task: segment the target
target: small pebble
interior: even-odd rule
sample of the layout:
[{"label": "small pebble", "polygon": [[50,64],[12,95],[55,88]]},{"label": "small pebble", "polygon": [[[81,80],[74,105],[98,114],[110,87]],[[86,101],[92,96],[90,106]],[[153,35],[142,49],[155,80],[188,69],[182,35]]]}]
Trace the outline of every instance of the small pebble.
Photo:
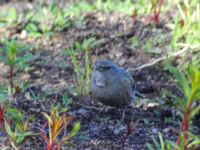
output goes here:
[{"label": "small pebble", "polygon": [[170,130],[170,128],[166,128],[162,130],[164,133],[168,133]]},{"label": "small pebble", "polygon": [[156,128],[152,128],[152,132],[155,133],[159,132],[158,131],[158,129]]}]

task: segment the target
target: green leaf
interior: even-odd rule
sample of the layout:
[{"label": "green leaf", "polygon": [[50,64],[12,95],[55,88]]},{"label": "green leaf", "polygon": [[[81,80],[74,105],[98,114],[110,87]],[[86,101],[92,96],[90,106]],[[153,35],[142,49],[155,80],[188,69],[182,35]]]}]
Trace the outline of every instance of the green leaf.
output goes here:
[{"label": "green leaf", "polygon": [[180,139],[180,146],[179,144],[180,150],[185,150],[184,146],[185,146],[184,140],[184,136],[182,132],[180,135],[179,133]]},{"label": "green leaf", "polygon": [[72,56],[76,54],[74,50],[73,49],[69,49],[67,50],[66,50],[62,53],[66,55]]},{"label": "green leaf", "polygon": [[59,11],[58,8],[59,7],[55,4],[57,3],[53,3],[49,6],[49,10],[53,13],[55,13]]},{"label": "green leaf", "polygon": [[8,113],[10,118],[12,119],[10,120],[16,120],[14,121],[20,122],[24,119],[24,115],[18,110],[10,107],[7,108],[7,113]]},{"label": "green leaf", "polygon": [[22,123],[21,122],[19,123],[15,123],[16,129],[19,131],[17,132],[23,133],[24,131],[24,127]]},{"label": "green leaf", "polygon": [[[28,20],[32,20],[33,16],[34,16],[34,12],[28,12],[25,17],[27,21]],[[30,23],[29,22],[29,24],[30,24]]]},{"label": "green leaf", "polygon": [[155,145],[157,150],[161,150],[160,146],[161,147],[160,145],[154,137],[152,137],[154,145]]},{"label": "green leaf", "polygon": [[200,105],[196,107],[191,110],[191,117],[192,117],[199,112],[200,112]]},{"label": "green leaf", "polygon": [[188,98],[189,98],[191,93],[191,89],[188,82],[186,77],[185,77],[183,73],[182,73],[176,68],[171,65],[172,64],[166,63],[169,70],[174,76],[178,82],[184,92],[184,95]]},{"label": "green leaf", "polygon": [[182,111],[186,110],[187,106],[184,100],[183,100],[179,98],[175,99],[177,100],[181,107]]},{"label": "green leaf", "polygon": [[38,38],[42,36],[42,33],[38,32],[31,32],[27,35],[31,36],[29,37]]},{"label": "green leaf", "polygon": [[15,139],[15,135],[13,131],[12,131],[10,126],[5,119],[5,127],[6,131],[8,134],[12,139]]},{"label": "green leaf", "polygon": [[167,147],[170,147],[166,150],[172,150],[172,147],[177,150],[180,150],[179,146],[174,142],[172,141],[166,140],[168,144],[169,143],[170,146]]},{"label": "green leaf", "polygon": [[9,14],[8,19],[9,21],[13,21],[17,20],[17,13],[15,8],[13,7],[12,6],[9,10]]},{"label": "green leaf", "polygon": [[163,139],[163,138],[160,132],[159,131],[159,136],[161,147],[162,150],[165,150],[165,145]]},{"label": "green leaf", "polygon": [[70,99],[65,93],[63,96],[63,102],[65,106],[70,106],[68,105],[72,103],[71,97]]},{"label": "green leaf", "polygon": [[17,58],[17,60],[15,62],[16,64],[21,63],[25,63],[30,59],[32,58],[32,54],[30,53],[26,54],[25,56]]},{"label": "green leaf", "polygon": [[78,42],[75,42],[75,45],[76,49],[81,50],[82,49],[82,45]]},{"label": "green leaf", "polygon": [[91,38],[84,40],[82,46],[83,50],[90,48],[90,46],[97,40],[94,38]]},{"label": "green leaf", "polygon": [[47,120],[50,127],[52,125],[53,123],[51,116],[50,116],[47,114],[43,112],[42,113]]},{"label": "green leaf", "polygon": [[148,150],[154,150],[154,147],[150,144],[149,143],[147,144]]},{"label": "green leaf", "polygon": [[150,123],[148,119],[147,118],[143,118],[143,120],[145,125],[150,125]]},{"label": "green leaf", "polygon": [[25,138],[26,137],[34,135],[38,135],[39,134],[32,132],[34,131],[27,131],[22,134]]},{"label": "green leaf", "polygon": [[74,136],[80,129],[80,122],[77,122],[73,127],[72,131],[63,139],[63,142],[68,140]]},{"label": "green leaf", "polygon": [[26,26],[26,30],[30,32],[38,32],[38,28],[35,24],[31,23],[30,23]]},{"label": "green leaf", "polygon": [[188,142],[189,140],[188,144],[188,148],[191,148],[196,145],[197,146],[199,146],[200,144],[200,137],[197,136],[190,132],[188,132],[189,138]]}]

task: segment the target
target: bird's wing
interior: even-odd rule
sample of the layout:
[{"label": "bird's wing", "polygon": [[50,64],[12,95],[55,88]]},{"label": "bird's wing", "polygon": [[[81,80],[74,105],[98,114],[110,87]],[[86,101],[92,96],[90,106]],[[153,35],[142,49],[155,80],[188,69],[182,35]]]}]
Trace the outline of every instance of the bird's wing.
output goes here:
[{"label": "bird's wing", "polygon": [[129,80],[125,82],[129,82],[129,83],[131,86],[133,91],[132,92],[132,96],[135,100],[135,97],[144,98],[144,97],[141,93],[137,91],[136,86],[136,85],[133,78],[129,72],[129,71],[123,68],[122,67],[122,71],[123,75],[127,77],[126,81],[127,80]]},{"label": "bird's wing", "polygon": [[135,91],[136,93],[135,83],[133,78],[129,72],[129,71],[123,68],[121,70],[122,75],[124,78],[123,79],[123,83],[122,83],[125,89],[126,87],[127,91],[128,93],[129,91],[129,95],[131,93],[132,100],[136,99],[135,98]]},{"label": "bird's wing", "polygon": [[133,78],[129,72],[129,71],[123,68],[121,68],[121,70],[122,76],[126,77],[123,79],[127,80],[128,84],[132,86],[133,87],[135,87],[135,83]]}]

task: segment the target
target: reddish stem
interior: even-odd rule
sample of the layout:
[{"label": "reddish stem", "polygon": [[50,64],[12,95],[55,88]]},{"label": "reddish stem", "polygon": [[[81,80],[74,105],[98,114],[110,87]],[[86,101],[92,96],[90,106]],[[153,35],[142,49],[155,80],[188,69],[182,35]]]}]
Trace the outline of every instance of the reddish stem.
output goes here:
[{"label": "reddish stem", "polygon": [[154,22],[156,26],[159,24],[159,17],[160,13],[155,11],[154,14]]},{"label": "reddish stem", "polygon": [[[11,91],[14,98],[16,97],[17,93],[19,93],[20,88],[16,89],[18,88],[14,85],[14,70],[12,66],[10,68],[9,77],[8,77],[10,84]],[[14,92],[14,90],[15,90],[15,91]]]},{"label": "reddish stem", "polygon": [[[186,111],[185,111],[183,120],[181,126],[181,132],[183,132],[184,136],[184,149],[187,150],[187,146],[188,134],[187,134],[189,126],[190,115],[191,103],[187,106],[187,107]],[[176,145],[180,145],[181,139],[180,134],[179,136],[176,143],[178,144]]]},{"label": "reddish stem", "polygon": [[46,150],[53,150],[53,142],[52,142],[48,144]]},{"label": "reddish stem", "polygon": [[[156,4],[154,9],[154,22],[156,26],[159,25],[159,16],[161,11],[161,7],[162,7],[162,5],[164,4],[164,0],[159,0],[158,4]],[[158,7],[157,6],[158,6]],[[157,9],[158,8],[158,9]]]},{"label": "reddish stem", "polygon": [[13,67],[10,67],[10,73],[9,78],[10,82],[10,86],[13,90],[14,86],[13,75]]},{"label": "reddish stem", "polygon": [[3,128],[4,130],[4,120],[5,110],[2,105],[1,107],[0,105],[0,128]]}]

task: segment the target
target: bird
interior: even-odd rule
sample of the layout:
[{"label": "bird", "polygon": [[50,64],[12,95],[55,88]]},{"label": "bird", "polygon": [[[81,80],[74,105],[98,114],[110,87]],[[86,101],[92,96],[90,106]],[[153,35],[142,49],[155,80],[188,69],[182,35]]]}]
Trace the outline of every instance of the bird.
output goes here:
[{"label": "bird", "polygon": [[90,77],[90,87],[92,95],[93,96],[95,100],[104,104],[105,105],[115,107],[119,107],[123,108],[128,106],[133,99],[134,101],[135,95],[135,83],[133,78],[129,72],[129,71],[122,67],[121,67],[109,60],[102,60],[96,62],[95,67]]}]

